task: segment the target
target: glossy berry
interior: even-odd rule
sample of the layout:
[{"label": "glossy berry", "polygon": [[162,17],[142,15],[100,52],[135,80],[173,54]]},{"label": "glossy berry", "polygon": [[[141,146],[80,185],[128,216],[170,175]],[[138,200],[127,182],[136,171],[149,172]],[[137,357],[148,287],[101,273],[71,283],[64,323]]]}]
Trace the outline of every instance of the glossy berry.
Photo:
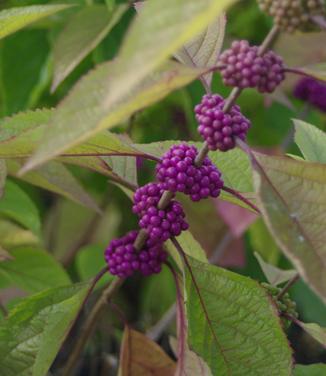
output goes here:
[{"label": "glossy berry", "polygon": [[209,150],[215,150],[226,151],[235,147],[235,137],[239,137],[240,139],[245,140],[247,132],[250,127],[250,121],[241,114],[239,105],[233,105],[228,113],[224,113],[223,109],[225,102],[221,96],[214,94],[206,94],[203,98],[200,104],[195,107],[196,118],[199,125],[198,130],[207,143]]},{"label": "glossy berry", "polygon": [[163,189],[173,192],[182,192],[190,196],[193,201],[198,201],[201,199],[209,197],[218,197],[223,186],[223,182],[221,178],[221,174],[214,164],[213,164],[207,156],[200,167],[195,166],[195,159],[198,153],[197,148],[182,142],[181,144],[172,146],[169,151],[164,154],[161,161],[156,168],[156,177],[162,184]]},{"label": "glossy berry", "polygon": [[277,55],[273,51],[269,51],[262,56],[259,56],[259,48],[256,46],[250,46],[248,42],[244,40],[240,41],[234,41],[231,46],[232,47],[222,53],[219,59],[220,70],[222,75],[223,81],[225,85],[233,87],[248,88],[256,88],[261,92],[271,92],[284,80],[285,76],[283,72],[283,60]]},{"label": "glossy berry", "polygon": [[326,84],[322,82],[316,80],[312,78],[303,78],[299,80],[294,89],[294,96],[308,103],[317,108],[322,112],[326,112]]},{"label": "glossy berry", "polygon": [[163,210],[158,209],[158,204],[164,191],[162,185],[158,183],[150,183],[136,190],[134,197],[134,201],[133,210],[140,218],[139,224],[141,228],[145,229],[149,236],[148,244],[152,245],[164,242],[173,236],[178,236],[182,231],[187,230],[189,226],[185,220],[185,215],[180,203],[174,200],[171,200],[167,207]]},{"label": "glossy berry", "polygon": [[109,270],[112,275],[116,275],[123,278],[131,276],[134,272],[138,271],[147,276],[161,271],[161,266],[167,257],[167,253],[162,249],[161,245],[150,246],[146,245],[138,252],[133,245],[138,233],[137,231],[132,231],[121,238],[112,240],[105,252],[105,259],[108,265]]}]

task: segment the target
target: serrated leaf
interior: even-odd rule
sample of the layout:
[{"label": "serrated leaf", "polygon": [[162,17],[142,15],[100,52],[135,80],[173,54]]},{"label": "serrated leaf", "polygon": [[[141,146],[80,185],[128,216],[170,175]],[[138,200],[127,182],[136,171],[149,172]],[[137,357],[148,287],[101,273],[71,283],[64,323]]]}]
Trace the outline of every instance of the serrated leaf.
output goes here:
[{"label": "serrated leaf", "polygon": [[255,185],[260,201],[260,205],[263,217],[267,226],[273,235],[276,242],[281,249],[290,260],[303,278],[322,298],[326,301],[326,275],[325,271],[326,259],[325,219],[326,207],[326,166],[321,164],[304,162],[282,157],[271,157],[257,153],[253,153],[256,159],[254,176]]},{"label": "serrated leaf", "polygon": [[299,364],[295,366],[293,374],[295,376],[324,376],[326,373],[326,364],[322,364],[300,365]]},{"label": "serrated leaf", "polygon": [[315,323],[305,323],[298,320],[294,322],[298,325],[306,332],[317,341],[323,345],[326,349],[326,328],[324,328]]},{"label": "serrated leaf", "polygon": [[62,5],[56,4],[58,5],[38,5],[18,7],[6,9],[0,12],[0,39],[30,24],[43,18],[47,17],[72,6],[73,5],[61,4]]},{"label": "serrated leaf", "polygon": [[291,351],[285,335],[283,331],[276,311],[265,292],[258,283],[248,278],[209,264],[188,257],[192,273],[186,268],[186,302],[189,332],[189,346],[206,361],[214,375],[264,375],[287,376],[291,375],[292,365]]},{"label": "serrated leaf", "polygon": [[[33,168],[37,165],[86,139],[99,130],[110,127],[127,118],[134,112],[160,99],[173,90],[185,85],[194,79],[199,72],[190,71],[186,72],[183,67],[162,68],[162,64],[187,41],[197,34],[213,21],[233,0],[203,0],[199,2],[195,0],[166,0],[163,5],[161,0],[152,0],[146,4],[131,26],[123,43],[118,57],[111,63],[105,64],[80,82],[75,88],[58,111],[58,116],[54,118],[55,127],[50,128],[37,152],[26,165],[25,170]],[[71,127],[71,123],[79,126]]]},{"label": "serrated leaf", "polygon": [[119,5],[113,12],[109,13],[105,5],[95,5],[87,6],[82,9],[69,20],[67,24],[58,37],[53,48],[54,70],[53,84],[51,90],[54,91],[59,85],[74,69],[106,36],[119,20],[126,10],[126,5]]},{"label": "serrated leaf", "polygon": [[286,282],[295,276],[298,273],[294,270],[283,270],[274,266],[274,265],[268,263],[264,261],[262,257],[256,252],[254,254],[258,261],[262,269],[267,280],[271,285],[276,286],[282,283]]},{"label": "serrated leaf", "polygon": [[175,369],[175,362],[167,356],[161,348],[154,342],[141,333],[134,330],[126,326],[124,333],[121,350],[119,376],[173,376]]},{"label": "serrated leaf", "polygon": [[[131,88],[126,96],[111,106],[105,106],[103,102],[104,94],[112,90],[111,81],[115,80],[113,68],[119,62],[115,60],[101,65],[79,81],[55,112],[44,138],[40,143],[36,152],[26,164],[23,170],[26,171],[55,156],[61,154],[93,136],[100,131],[114,126],[125,120],[135,112],[163,98],[172,91],[189,83],[201,74],[204,70],[196,70],[173,62],[169,63],[162,68],[139,83],[139,85]],[[71,124],[77,125],[72,128]]]},{"label": "serrated leaf", "polygon": [[326,133],[314,126],[301,120],[295,119],[293,120],[295,127],[295,141],[306,160],[313,162],[326,163]]},{"label": "serrated leaf", "polygon": [[0,214],[13,220],[19,223],[23,226],[33,231],[34,233],[38,234],[41,226],[39,214],[37,207],[27,194],[16,184],[9,180],[7,180],[5,187],[5,192],[3,196],[0,200]]},{"label": "serrated leaf", "polygon": [[8,160],[7,162],[9,174],[34,185],[61,195],[67,198],[98,212],[101,210],[93,199],[89,195],[70,171],[61,163],[55,161],[51,161],[35,170],[31,171],[23,176],[18,176],[18,172],[23,165],[23,161],[19,160]]},{"label": "serrated leaf", "polygon": [[[202,67],[213,67],[217,62],[223,44],[226,24],[226,15],[222,14],[213,21],[203,32],[187,43],[174,55],[181,62],[189,66]],[[207,73],[202,78],[206,87],[211,88],[213,73]]]},{"label": "serrated leaf", "polygon": [[16,248],[10,251],[11,260],[0,263],[0,284],[2,287],[7,286],[12,286],[17,287],[26,292],[33,293],[41,291],[49,288],[67,285],[70,283],[70,279],[65,271],[62,267],[50,254],[43,250],[25,246],[23,247]]},{"label": "serrated leaf", "polygon": [[14,308],[6,319],[1,322],[0,327],[0,365],[1,375],[12,376],[22,375],[45,376],[70,329],[78,313],[89,288],[89,284],[79,284],[71,286],[50,289],[25,299]]}]

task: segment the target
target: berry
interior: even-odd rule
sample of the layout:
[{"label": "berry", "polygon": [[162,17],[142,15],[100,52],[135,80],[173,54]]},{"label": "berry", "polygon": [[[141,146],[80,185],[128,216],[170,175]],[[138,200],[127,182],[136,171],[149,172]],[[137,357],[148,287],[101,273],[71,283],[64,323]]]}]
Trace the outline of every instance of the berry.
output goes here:
[{"label": "berry", "polygon": [[294,96],[309,103],[323,112],[326,112],[326,84],[322,82],[316,80],[312,78],[304,78],[299,80],[294,89]]},{"label": "berry", "polygon": [[105,252],[105,259],[108,265],[110,273],[118,276],[122,278],[131,276],[134,272],[138,271],[147,276],[161,271],[161,266],[167,257],[167,253],[162,249],[161,245],[150,246],[146,245],[138,252],[134,247],[133,244],[138,235],[138,231],[132,231],[120,238],[112,240]]},{"label": "berry", "polygon": [[220,189],[223,187],[223,183],[220,172],[207,156],[200,167],[195,166],[195,159],[198,153],[196,147],[181,143],[181,144],[172,146],[169,151],[164,154],[161,161],[156,168],[156,174],[158,181],[160,181],[164,190],[168,190],[172,192],[182,192],[190,196],[193,201],[198,201],[201,199],[209,197],[218,197],[220,193]]},{"label": "berry", "polygon": [[185,215],[180,203],[175,200],[171,200],[167,207],[164,209],[158,209],[157,207],[164,190],[161,184],[155,183],[150,183],[136,190],[134,197],[133,211],[140,217],[139,226],[147,231],[149,238],[148,245],[152,245],[162,243],[171,237],[180,235],[182,231],[186,230],[190,227],[185,220]]},{"label": "berry", "polygon": [[274,23],[280,27],[284,31],[291,33],[297,30],[301,30],[305,31],[307,28],[311,28],[312,24],[310,21],[311,16],[319,15],[321,16],[325,15],[325,9],[323,0],[258,0],[259,8],[274,18]]},{"label": "berry", "polygon": [[196,118],[199,125],[198,130],[207,143],[209,150],[215,150],[226,151],[235,147],[235,137],[239,137],[240,139],[245,140],[247,132],[250,126],[250,121],[240,113],[240,106],[233,105],[228,113],[223,113],[223,108],[225,102],[221,96],[214,94],[206,94],[203,98],[200,104],[195,107]]},{"label": "berry", "polygon": [[219,59],[220,70],[222,75],[223,81],[226,86],[245,88],[252,88],[256,87],[260,92],[271,92],[284,80],[285,76],[283,72],[283,60],[277,55],[273,51],[269,51],[262,56],[259,56],[259,50],[257,46],[250,46],[248,42],[244,40],[233,42],[230,49],[224,51],[221,55]]}]

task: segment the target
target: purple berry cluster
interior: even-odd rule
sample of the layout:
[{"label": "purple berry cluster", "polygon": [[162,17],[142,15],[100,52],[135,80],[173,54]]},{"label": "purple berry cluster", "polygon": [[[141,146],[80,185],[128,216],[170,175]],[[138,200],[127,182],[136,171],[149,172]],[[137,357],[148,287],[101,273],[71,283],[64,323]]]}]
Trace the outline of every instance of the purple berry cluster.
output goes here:
[{"label": "purple berry cluster", "polygon": [[246,88],[257,88],[261,93],[269,92],[267,93],[273,92],[278,85],[284,80],[285,76],[283,71],[284,67],[282,58],[277,55],[272,51],[269,51],[262,56],[259,56],[259,48],[256,46],[250,46],[247,40],[243,40],[239,41],[234,41],[231,46],[231,48],[223,52],[219,59],[220,70],[222,75],[223,81],[225,85],[233,87]]},{"label": "purple berry cluster", "polygon": [[294,89],[294,96],[302,100],[307,102],[321,111],[326,113],[326,85],[323,83],[312,78],[304,78],[299,80]]},{"label": "purple berry cluster", "polygon": [[251,125],[249,120],[245,117],[242,114],[238,105],[233,105],[228,113],[224,113],[223,109],[225,102],[221,96],[214,94],[206,94],[203,98],[200,104],[195,107],[196,118],[199,124],[198,131],[205,140],[210,150],[215,150],[226,151],[235,147],[235,137],[239,137],[240,139],[245,140],[247,132]]},{"label": "purple berry cluster", "polygon": [[167,259],[167,253],[162,249],[161,245],[157,245],[153,246],[145,245],[139,253],[133,246],[133,244],[139,232],[136,231],[132,231],[120,238],[112,240],[105,252],[105,259],[108,265],[110,273],[118,276],[122,278],[131,276],[134,272],[138,271],[145,276],[160,272],[162,263]]},{"label": "purple berry cluster", "polygon": [[218,197],[223,186],[223,182],[221,178],[221,174],[214,164],[210,160],[207,156],[200,167],[196,167],[195,162],[198,151],[196,148],[185,143],[180,143],[182,144],[172,146],[163,156],[160,163],[156,166],[156,176],[158,181],[162,183],[162,189],[174,192],[181,192],[189,195],[192,200],[195,201],[209,197]]},{"label": "purple berry cluster", "polygon": [[185,220],[185,215],[180,203],[172,199],[165,209],[158,209],[158,204],[164,191],[162,185],[157,183],[150,183],[136,190],[134,197],[134,201],[133,210],[140,218],[139,224],[141,228],[145,229],[149,235],[148,244],[152,246],[156,244],[162,243],[171,237],[180,235],[181,232],[188,229],[189,225]]}]

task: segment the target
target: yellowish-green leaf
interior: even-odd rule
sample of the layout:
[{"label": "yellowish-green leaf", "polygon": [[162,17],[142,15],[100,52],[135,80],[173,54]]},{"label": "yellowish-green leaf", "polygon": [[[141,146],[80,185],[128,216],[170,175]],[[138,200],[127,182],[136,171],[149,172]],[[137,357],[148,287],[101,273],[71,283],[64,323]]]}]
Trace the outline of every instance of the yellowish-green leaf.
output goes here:
[{"label": "yellowish-green leaf", "polygon": [[317,128],[317,127],[303,121],[295,119],[294,121],[295,129],[295,141],[304,156],[306,160],[313,162],[326,163],[326,133]]},{"label": "yellowish-green leaf", "polygon": [[304,323],[298,320],[296,320],[296,324],[298,325],[311,336],[320,343],[326,348],[326,328],[324,328],[315,323]]},{"label": "yellowish-green leaf", "polygon": [[278,245],[295,266],[302,277],[322,298],[326,301],[326,234],[325,230],[326,216],[326,165],[315,163],[304,162],[282,157],[270,157],[255,152],[256,159],[254,176],[255,185],[260,201],[260,205],[264,220]]},{"label": "yellowish-green leaf", "polygon": [[292,354],[286,337],[281,326],[277,312],[263,288],[255,281],[227,270],[188,257],[191,273],[187,267],[185,284],[186,290],[186,301],[189,335],[189,347],[202,357],[210,367],[213,375],[252,376],[257,375],[290,376],[292,368]]},{"label": "yellowish-green leaf", "polygon": [[301,365],[299,364],[295,366],[293,374],[295,376],[324,376],[326,373],[326,365],[319,363],[321,364]]},{"label": "yellowish-green leaf", "polygon": [[154,0],[147,2],[129,30],[117,58],[113,62],[104,65],[81,81],[63,103],[53,121],[56,127],[51,127],[38,150],[25,166],[25,170],[30,169],[50,158],[81,142],[100,130],[111,127],[130,116],[134,112],[147,106],[162,98],[171,91],[188,83],[196,77],[199,72],[187,71],[180,67],[170,65],[160,70],[156,71],[163,63],[185,43],[207,27],[234,0],[166,0],[163,5],[162,0]]},{"label": "yellowish-green leaf", "polygon": [[[216,63],[222,47],[224,39],[226,23],[226,15],[224,13],[218,17],[201,33],[192,40],[186,43],[174,56],[181,62],[189,66],[202,67],[213,67]],[[212,72],[203,76],[204,85],[209,88],[211,85],[213,74]]]},{"label": "yellowish-green leaf", "polygon": [[254,254],[258,261],[263,271],[266,278],[270,284],[276,286],[279,284],[286,282],[295,276],[298,273],[294,270],[283,270],[274,266],[274,265],[268,263],[264,261],[262,257],[256,252]]},{"label": "yellowish-green leaf", "polygon": [[18,7],[6,9],[0,12],[0,39],[36,21],[54,14],[58,12],[67,9],[73,5],[61,4],[56,5],[37,5]]},{"label": "yellowish-green leaf", "polygon": [[37,236],[33,233],[8,220],[0,219],[0,245],[6,249],[10,250],[11,248],[23,245],[36,245],[40,242]]},{"label": "yellowish-green leaf", "polygon": [[54,59],[54,74],[52,88],[53,92],[57,87],[74,69],[78,65],[105,37],[120,19],[126,9],[126,5],[120,5],[110,14],[105,5],[96,4],[89,6],[83,8],[69,20],[67,25],[62,31],[55,42],[53,51]]},{"label": "yellowish-green leaf", "polygon": [[165,354],[163,350],[154,342],[141,333],[131,329],[127,325],[124,332],[124,333],[121,351],[120,360],[119,376],[151,376],[155,375],[160,376],[173,376],[175,369],[175,362]]}]

